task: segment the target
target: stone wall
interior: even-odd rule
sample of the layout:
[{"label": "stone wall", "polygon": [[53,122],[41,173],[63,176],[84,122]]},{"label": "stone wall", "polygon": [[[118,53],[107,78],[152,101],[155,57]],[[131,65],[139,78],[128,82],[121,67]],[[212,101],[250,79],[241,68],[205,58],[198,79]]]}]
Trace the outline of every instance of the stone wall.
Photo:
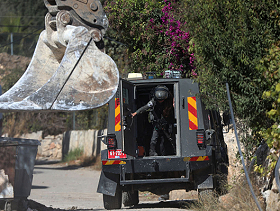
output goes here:
[{"label": "stone wall", "polygon": [[[237,143],[235,135],[233,128],[230,128],[229,130],[224,133],[224,139],[227,145],[228,149],[229,164],[228,173],[228,180],[229,184],[234,185],[234,183],[242,176],[240,175],[244,175],[243,167],[240,161],[240,160],[237,159],[236,155],[239,154]],[[273,180],[271,189],[264,191],[266,188],[267,184],[265,183],[259,186],[258,187],[265,201],[267,211],[280,211],[280,195],[276,184],[275,177]],[[239,129],[243,126],[239,123],[240,124],[237,124],[238,135],[239,141],[242,137],[245,138],[250,134],[245,130]],[[241,149],[244,153],[244,147],[242,143],[240,143],[241,147]],[[224,197],[226,198],[233,197],[229,194],[228,194]],[[267,182],[269,182],[269,178],[266,178]],[[265,177],[260,178],[264,180]],[[220,197],[220,201],[223,200]],[[260,197],[258,200],[261,201]]]},{"label": "stone wall", "polygon": [[234,131],[231,127],[231,129],[223,134],[224,136],[225,143],[227,144],[228,154],[229,161],[228,174],[228,181],[231,185],[235,183],[238,178],[240,178],[240,175],[244,172],[242,171],[243,167],[240,161],[241,160],[238,160],[236,155],[239,154],[236,138],[234,132]]},{"label": "stone wall", "polygon": [[[233,126],[233,124],[231,124],[228,126],[223,127],[224,131],[223,132],[224,140],[227,145],[228,151],[229,164],[228,171],[228,180],[229,184],[233,184],[239,179],[241,175],[244,175],[243,166],[240,159],[236,158],[239,157],[239,152],[236,138],[235,133]],[[236,126],[238,138],[240,142],[241,151],[244,153],[245,151],[245,147],[244,146],[241,142],[241,140],[250,137],[251,132],[250,128],[246,127],[246,124],[242,123],[241,121],[237,119],[235,123],[236,123]],[[246,158],[245,154],[242,155]],[[246,161],[244,162],[250,162],[248,161],[244,160]]]},{"label": "stone wall", "polygon": [[107,131],[106,129],[104,130],[78,130],[68,131],[62,134],[56,135],[57,136],[52,135],[42,138],[42,130],[35,133],[24,134],[18,138],[39,140],[41,144],[38,149],[37,157],[44,157],[44,158],[60,160],[70,151],[79,148],[83,150],[84,156],[89,157],[93,156],[94,157],[100,154],[101,150],[105,149],[106,145],[101,141],[102,134],[106,135]]}]

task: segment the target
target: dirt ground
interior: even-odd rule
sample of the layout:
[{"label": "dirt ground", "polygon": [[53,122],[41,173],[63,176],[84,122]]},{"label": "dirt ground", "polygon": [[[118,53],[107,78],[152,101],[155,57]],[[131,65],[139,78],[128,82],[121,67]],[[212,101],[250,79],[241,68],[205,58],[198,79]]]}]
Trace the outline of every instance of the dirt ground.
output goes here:
[{"label": "dirt ground", "polygon": [[19,68],[23,69],[27,67],[31,60],[31,58],[26,57],[18,55],[12,55],[5,53],[0,53],[0,69],[6,69],[10,70],[14,69]]}]

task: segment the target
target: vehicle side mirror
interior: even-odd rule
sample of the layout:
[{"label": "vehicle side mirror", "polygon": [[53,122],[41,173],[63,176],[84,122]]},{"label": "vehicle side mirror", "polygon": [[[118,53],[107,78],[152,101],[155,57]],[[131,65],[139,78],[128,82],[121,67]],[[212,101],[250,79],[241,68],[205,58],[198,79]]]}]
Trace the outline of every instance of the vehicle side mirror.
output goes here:
[{"label": "vehicle side mirror", "polygon": [[206,140],[210,140],[212,137],[212,136],[215,132],[215,130],[211,129],[209,129],[205,131],[205,134]]}]

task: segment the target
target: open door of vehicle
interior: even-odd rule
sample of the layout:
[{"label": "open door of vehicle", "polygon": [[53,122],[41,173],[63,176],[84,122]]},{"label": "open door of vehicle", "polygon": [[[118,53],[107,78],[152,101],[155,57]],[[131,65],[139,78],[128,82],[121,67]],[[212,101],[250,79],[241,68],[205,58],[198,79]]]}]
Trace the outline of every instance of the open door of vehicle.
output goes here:
[{"label": "open door of vehicle", "polygon": [[134,97],[135,95],[134,85],[131,83],[125,80],[121,80],[121,87],[120,85],[121,91],[121,112],[122,122],[121,126],[122,134],[122,146],[123,152],[129,155],[136,157],[137,155],[137,145],[135,133],[136,131],[136,123],[130,114],[134,111],[135,107]]}]

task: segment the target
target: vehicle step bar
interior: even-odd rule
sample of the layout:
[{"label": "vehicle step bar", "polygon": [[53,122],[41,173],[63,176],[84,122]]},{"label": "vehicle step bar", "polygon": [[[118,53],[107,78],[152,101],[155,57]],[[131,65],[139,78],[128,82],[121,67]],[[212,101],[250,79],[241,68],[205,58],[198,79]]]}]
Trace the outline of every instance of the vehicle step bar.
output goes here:
[{"label": "vehicle step bar", "polygon": [[170,178],[168,179],[156,179],[140,180],[128,180],[120,181],[120,185],[139,184],[143,184],[156,183],[170,183],[189,182],[189,179],[187,178]]}]

